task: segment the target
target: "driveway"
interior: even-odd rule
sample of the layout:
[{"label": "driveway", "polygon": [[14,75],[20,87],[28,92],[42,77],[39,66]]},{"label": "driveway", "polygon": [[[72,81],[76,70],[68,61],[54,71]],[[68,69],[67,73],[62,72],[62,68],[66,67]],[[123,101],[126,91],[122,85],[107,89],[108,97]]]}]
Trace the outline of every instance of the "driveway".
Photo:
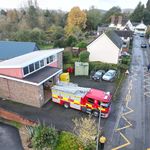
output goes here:
[{"label": "driveway", "polygon": [[0,149],[3,150],[23,150],[23,149],[20,138],[18,130],[16,128],[9,125],[5,124],[1,122],[0,123]]}]

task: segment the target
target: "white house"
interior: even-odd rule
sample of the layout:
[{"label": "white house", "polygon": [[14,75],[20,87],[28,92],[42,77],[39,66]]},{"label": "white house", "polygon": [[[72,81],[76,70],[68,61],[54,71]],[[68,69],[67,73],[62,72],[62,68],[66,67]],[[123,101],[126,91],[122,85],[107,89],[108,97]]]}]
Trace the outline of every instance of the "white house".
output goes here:
[{"label": "white house", "polygon": [[100,61],[100,62],[116,64],[118,63],[119,57],[121,53],[123,42],[119,36],[113,31],[107,31],[101,35],[87,46],[87,51],[89,51],[90,52],[89,61]]},{"label": "white house", "polygon": [[143,35],[144,36],[146,32],[147,28],[147,27],[143,22],[142,20],[141,23],[135,27],[135,33],[138,34]]}]

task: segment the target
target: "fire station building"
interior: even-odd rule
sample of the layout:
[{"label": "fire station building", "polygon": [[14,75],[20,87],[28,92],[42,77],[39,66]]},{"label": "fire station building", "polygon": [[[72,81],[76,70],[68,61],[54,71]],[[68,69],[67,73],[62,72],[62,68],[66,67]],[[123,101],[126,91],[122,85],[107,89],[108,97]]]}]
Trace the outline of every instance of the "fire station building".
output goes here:
[{"label": "fire station building", "polygon": [[40,107],[48,101],[51,97],[51,88],[59,79],[59,74],[62,73],[62,53],[64,49],[52,49],[50,50],[43,50],[31,52],[11,59],[0,62],[0,97],[21,103],[38,107]]}]

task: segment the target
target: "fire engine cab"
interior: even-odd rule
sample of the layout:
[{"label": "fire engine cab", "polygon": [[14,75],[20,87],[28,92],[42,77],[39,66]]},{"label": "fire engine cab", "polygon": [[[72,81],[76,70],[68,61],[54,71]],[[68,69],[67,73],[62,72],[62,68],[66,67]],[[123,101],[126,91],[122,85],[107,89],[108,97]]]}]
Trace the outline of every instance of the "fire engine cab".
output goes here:
[{"label": "fire engine cab", "polygon": [[79,87],[78,85],[71,83],[62,83],[62,82],[58,84],[53,86],[52,89],[52,101],[64,106],[66,108],[72,108],[86,112],[92,114],[97,117],[101,114],[101,117],[106,118],[108,117],[111,109],[111,102],[112,94],[111,96],[110,92],[103,92],[105,91],[89,88]]}]

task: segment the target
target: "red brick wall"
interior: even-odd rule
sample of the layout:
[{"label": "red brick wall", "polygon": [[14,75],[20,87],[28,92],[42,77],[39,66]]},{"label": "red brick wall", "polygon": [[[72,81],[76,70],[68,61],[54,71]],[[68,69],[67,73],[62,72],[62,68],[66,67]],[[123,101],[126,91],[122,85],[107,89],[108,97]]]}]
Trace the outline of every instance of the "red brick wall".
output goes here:
[{"label": "red brick wall", "polygon": [[21,68],[0,68],[0,74],[14,77],[21,78],[23,77],[22,70]]},{"label": "red brick wall", "polygon": [[29,120],[25,118],[24,117],[17,114],[13,112],[11,112],[7,110],[0,108],[0,117],[1,117],[8,120],[13,121],[19,122],[20,123],[26,125],[32,126],[37,124],[35,121]]},{"label": "red brick wall", "polygon": [[44,99],[43,88],[42,84],[41,86],[36,86],[25,83],[20,82],[7,79],[1,78],[0,79],[0,97],[6,98],[21,103],[38,107],[40,107],[45,103]]}]

